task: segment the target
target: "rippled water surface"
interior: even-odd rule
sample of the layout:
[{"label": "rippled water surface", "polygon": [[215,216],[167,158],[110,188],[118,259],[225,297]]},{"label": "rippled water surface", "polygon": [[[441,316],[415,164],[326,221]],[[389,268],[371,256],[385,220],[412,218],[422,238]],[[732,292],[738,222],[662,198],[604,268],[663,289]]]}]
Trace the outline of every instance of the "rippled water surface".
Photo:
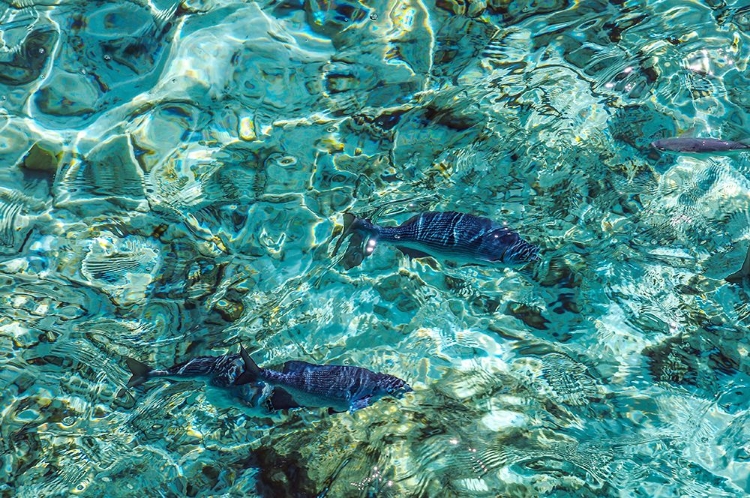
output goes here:
[{"label": "rippled water surface", "polygon": [[[750,492],[750,359],[748,284],[723,281],[741,266],[750,241],[750,154],[689,156],[659,153],[650,142],[682,134],[736,140],[750,137],[750,9],[744,1],[606,1],[405,0],[381,2],[185,0],[71,1],[2,0],[0,8],[0,487],[1,496],[684,496],[743,496]],[[273,413],[249,406],[198,380],[158,380],[129,389],[126,355],[163,368],[202,355],[235,353],[241,343],[266,367],[292,360],[360,366],[404,378],[415,391],[349,414],[309,408]],[[333,252],[347,210],[391,226],[427,210],[468,212],[506,223],[541,248],[540,261],[523,268],[468,266],[408,257],[384,244],[360,265],[346,271]]]}]

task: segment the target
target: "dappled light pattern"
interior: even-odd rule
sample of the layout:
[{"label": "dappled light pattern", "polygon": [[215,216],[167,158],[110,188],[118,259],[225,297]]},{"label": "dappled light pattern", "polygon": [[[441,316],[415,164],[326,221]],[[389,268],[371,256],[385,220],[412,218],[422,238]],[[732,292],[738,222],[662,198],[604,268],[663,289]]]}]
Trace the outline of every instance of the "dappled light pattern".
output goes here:
[{"label": "dappled light pattern", "polygon": [[[750,10],[740,1],[597,1],[413,0],[353,1],[124,0],[115,2],[8,0],[0,4],[0,496],[743,496],[750,493],[750,312],[748,282],[728,283],[723,278],[741,268],[750,240],[750,152],[714,155],[661,153],[651,142],[684,134],[740,141],[750,134]],[[237,353],[240,343],[268,369],[290,361],[357,366],[399,377],[415,389],[400,398],[386,396],[357,411],[330,414],[324,409],[271,410],[197,380],[159,378],[129,389],[125,356],[165,368],[198,356]],[[345,211],[390,228],[426,211],[470,213],[511,228],[538,250],[539,260],[515,268],[405,255],[393,242],[364,257],[367,234],[342,232]]]}]

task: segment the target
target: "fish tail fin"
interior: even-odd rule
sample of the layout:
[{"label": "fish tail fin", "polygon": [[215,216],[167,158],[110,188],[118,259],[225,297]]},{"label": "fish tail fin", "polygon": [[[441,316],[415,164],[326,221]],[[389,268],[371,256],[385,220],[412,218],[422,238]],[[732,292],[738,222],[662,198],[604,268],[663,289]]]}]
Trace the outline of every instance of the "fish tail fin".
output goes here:
[{"label": "fish tail fin", "polygon": [[725,276],[725,281],[732,283],[738,283],[742,282],[744,278],[750,277],[750,248],[748,248],[748,252],[741,268],[736,272],[726,277]]},{"label": "fish tail fin", "polygon": [[127,387],[134,387],[139,385],[148,380],[149,374],[153,369],[147,365],[132,358],[126,356],[126,362],[132,374],[132,375],[127,384]]},{"label": "fish tail fin", "polygon": [[743,270],[740,270],[736,272],[727,276],[724,280],[730,283],[740,283],[746,275],[741,271]]},{"label": "fish tail fin", "polygon": [[245,371],[235,380],[235,385],[241,385],[256,381],[259,377],[262,371],[240,343],[240,353],[244,363]]}]

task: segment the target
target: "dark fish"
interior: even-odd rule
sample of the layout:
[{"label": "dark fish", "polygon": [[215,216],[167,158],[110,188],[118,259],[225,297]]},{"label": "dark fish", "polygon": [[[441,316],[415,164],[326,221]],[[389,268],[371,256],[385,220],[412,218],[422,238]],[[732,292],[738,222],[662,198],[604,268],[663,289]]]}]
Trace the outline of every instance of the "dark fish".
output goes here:
[{"label": "dark fish", "polygon": [[746,257],[742,266],[738,271],[724,278],[726,281],[732,283],[740,283],[746,278],[750,277],[750,249],[749,247]]},{"label": "dark fish", "polygon": [[489,219],[468,214],[455,212],[425,212],[411,218],[401,225],[394,227],[382,227],[348,213],[344,213],[344,230],[333,253],[338,251],[340,244],[349,233],[353,234],[349,249],[342,260],[343,265],[348,269],[357,265],[373,252],[378,242],[388,243],[394,245],[405,254],[415,258],[428,256],[439,257],[458,262],[480,264],[499,264],[510,265],[537,260],[539,248],[523,239],[514,231]]},{"label": "dark fish", "polygon": [[750,149],[750,145],[741,142],[727,141],[711,138],[674,137],[657,140],[651,143],[653,147],[662,152],[689,153],[725,153]]},{"label": "dark fish", "polygon": [[159,369],[154,369],[145,364],[131,358],[125,358],[132,375],[126,386],[131,387],[140,385],[153,377],[209,377],[212,385],[219,387],[239,386],[251,382],[252,377],[249,373],[249,369],[244,360],[244,349],[241,345],[239,354],[229,354],[218,356],[203,356],[194,358],[184,363],[178,364],[163,370]]},{"label": "dark fish", "polygon": [[244,348],[241,353],[251,381],[267,384],[273,388],[273,394],[267,398],[271,409],[279,409],[301,407],[327,407],[336,411],[355,411],[368,406],[384,396],[398,397],[413,390],[406,382],[392,375],[374,372],[362,367],[334,365],[319,365],[298,361],[291,361],[284,363],[282,372],[258,367]]}]

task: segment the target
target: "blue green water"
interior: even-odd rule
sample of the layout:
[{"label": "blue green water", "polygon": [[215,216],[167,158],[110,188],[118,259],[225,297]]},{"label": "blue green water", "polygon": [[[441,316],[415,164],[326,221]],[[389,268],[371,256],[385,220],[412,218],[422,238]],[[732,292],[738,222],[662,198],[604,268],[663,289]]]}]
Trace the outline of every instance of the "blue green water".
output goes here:
[{"label": "blue green water", "polygon": [[[722,280],[741,266],[750,241],[750,154],[695,157],[660,154],[649,142],[681,134],[737,140],[750,137],[750,10],[743,1],[547,1],[463,0],[367,2],[190,0],[118,2],[3,0],[0,11],[0,495],[7,496],[742,496],[750,493],[750,359],[748,287]],[[202,382],[157,380],[129,390],[126,355],[162,367],[200,356],[236,352],[240,341],[262,366],[293,361],[356,365],[405,378],[415,391],[348,414],[309,408],[269,414],[245,406]],[[332,253],[347,210],[391,226],[427,210],[466,212],[504,222],[541,247],[541,261],[524,269],[456,265],[409,258],[384,245],[358,267],[345,271]]]}]

